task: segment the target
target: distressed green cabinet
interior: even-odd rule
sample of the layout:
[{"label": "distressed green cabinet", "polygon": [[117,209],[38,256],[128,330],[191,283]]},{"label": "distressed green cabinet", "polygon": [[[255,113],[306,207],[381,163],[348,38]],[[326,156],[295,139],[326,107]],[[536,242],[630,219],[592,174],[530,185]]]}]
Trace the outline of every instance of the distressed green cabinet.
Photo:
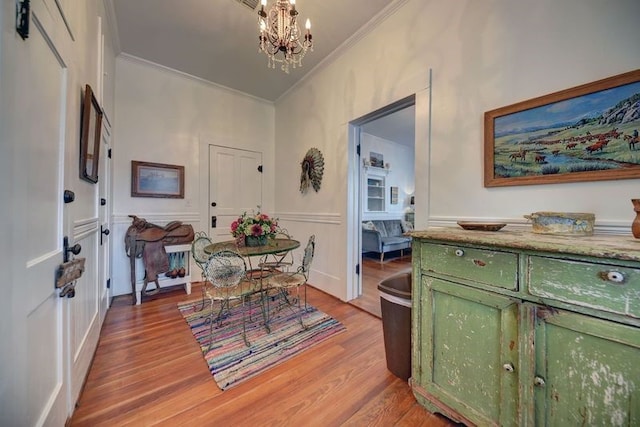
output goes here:
[{"label": "distressed green cabinet", "polygon": [[516,344],[518,340],[518,314],[519,304],[510,298],[498,294],[477,289],[466,289],[454,283],[423,275],[423,289],[426,293],[422,323],[426,345],[429,350],[421,353],[420,366],[431,368],[423,374],[424,389],[427,393],[458,412],[472,414],[473,418],[489,424],[493,421],[502,425],[513,425],[517,423],[518,383],[515,371],[518,365],[518,353]]},{"label": "distressed green cabinet", "polygon": [[571,238],[518,232],[476,232],[453,229],[430,229],[413,233],[414,277],[413,299],[413,356],[411,385],[418,401],[428,409],[469,425],[524,426],[623,426],[640,425],[640,241],[620,236]]},{"label": "distressed green cabinet", "polygon": [[535,391],[535,415],[536,425],[545,426],[597,425],[608,426],[640,426],[640,329],[579,314],[563,311],[552,313],[546,308],[534,307],[536,313],[534,381]]}]

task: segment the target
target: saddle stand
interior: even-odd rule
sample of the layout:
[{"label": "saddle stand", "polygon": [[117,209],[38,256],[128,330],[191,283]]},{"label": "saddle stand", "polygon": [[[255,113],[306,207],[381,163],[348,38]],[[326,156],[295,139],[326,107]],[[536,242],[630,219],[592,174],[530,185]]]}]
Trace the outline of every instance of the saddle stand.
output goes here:
[{"label": "saddle stand", "polygon": [[[192,226],[178,221],[172,221],[163,227],[149,222],[134,215],[129,215],[133,220],[125,235],[125,251],[130,260],[130,267],[133,304],[136,304],[136,285],[135,258],[142,258],[145,271],[144,284],[142,290],[142,295],[149,295],[157,293],[160,289],[157,276],[170,270],[169,261],[164,245],[189,244],[194,240],[194,231]],[[156,285],[154,290],[147,291],[147,286],[150,281]]]}]

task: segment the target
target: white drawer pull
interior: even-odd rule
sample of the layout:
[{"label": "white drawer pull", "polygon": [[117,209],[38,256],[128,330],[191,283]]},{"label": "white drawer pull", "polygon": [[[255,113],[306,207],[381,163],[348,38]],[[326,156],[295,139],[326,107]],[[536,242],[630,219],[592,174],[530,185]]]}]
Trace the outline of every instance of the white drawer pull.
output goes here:
[{"label": "white drawer pull", "polygon": [[464,251],[461,249],[456,249],[455,251],[455,255],[459,257],[462,257],[464,255]]},{"label": "white drawer pull", "polygon": [[625,279],[624,274],[620,272],[616,271],[610,271],[606,273],[606,279],[610,281],[616,283],[623,283]]}]

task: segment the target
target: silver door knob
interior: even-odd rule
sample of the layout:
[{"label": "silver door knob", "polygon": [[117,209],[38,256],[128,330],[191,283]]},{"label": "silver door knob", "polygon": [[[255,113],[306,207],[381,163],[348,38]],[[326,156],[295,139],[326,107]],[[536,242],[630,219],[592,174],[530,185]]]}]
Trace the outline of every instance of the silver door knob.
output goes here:
[{"label": "silver door knob", "polygon": [[542,387],[545,385],[545,381],[542,377],[536,376],[534,379],[534,385],[538,387]]},{"label": "silver door knob", "polygon": [[503,363],[503,369],[508,372],[512,372],[514,371],[514,367],[513,364],[509,363],[505,363],[504,365]]}]

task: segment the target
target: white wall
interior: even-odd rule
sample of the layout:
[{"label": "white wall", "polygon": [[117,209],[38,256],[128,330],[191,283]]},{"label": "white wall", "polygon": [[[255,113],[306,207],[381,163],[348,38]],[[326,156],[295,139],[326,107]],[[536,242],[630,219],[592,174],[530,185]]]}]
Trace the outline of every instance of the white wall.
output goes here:
[{"label": "white wall", "polygon": [[[419,229],[430,223],[454,224],[457,219],[502,219],[512,222],[520,222],[523,214],[543,210],[595,212],[599,225],[629,227],[633,217],[629,199],[638,194],[638,180],[511,187],[487,189],[483,187],[483,113],[495,108],[639,68],[640,25],[640,2],[633,0],[602,1],[598,0],[543,0],[535,2],[516,0],[475,1],[471,0],[409,0],[376,28],[354,44],[338,59],[319,70],[276,103],[276,158],[289,154],[299,159],[309,147],[315,146],[325,154],[325,176],[320,193],[292,196],[299,165],[295,162],[281,163],[276,176],[276,187],[291,189],[276,194],[276,207],[295,221],[294,231],[317,233],[317,249],[311,281],[323,290],[344,299],[348,254],[351,243],[347,233],[348,175],[348,122],[416,92],[416,224]],[[433,72],[430,136],[427,128],[429,117],[428,75],[430,68]]]},{"label": "white wall", "polygon": [[[196,231],[208,231],[207,212],[208,189],[207,185],[208,155],[202,156],[203,145],[214,144],[262,152],[265,172],[263,176],[263,210],[273,212],[274,164],[274,107],[271,103],[220,87],[178,72],[133,58],[120,56],[116,61],[116,123],[114,137],[114,180],[113,287],[114,295],[130,293],[129,261],[124,252],[124,234],[131,221],[128,215],[134,214],[157,224],[164,224],[175,219],[192,224]],[[185,166],[185,199],[135,198],[131,196],[131,160],[180,165]]]},{"label": "white wall", "polygon": [[[385,180],[385,212],[367,212],[366,207],[366,192],[363,188],[362,220],[385,219],[404,219],[404,214],[409,206],[409,199],[414,190],[414,163],[413,148],[369,134],[362,133],[360,138],[362,158],[369,158],[370,151],[384,155],[384,162],[390,165],[388,170],[382,172]],[[398,187],[398,204],[391,204],[390,190],[392,186]],[[376,171],[372,169],[364,169],[363,186],[366,185],[366,175],[368,170]]]}]

